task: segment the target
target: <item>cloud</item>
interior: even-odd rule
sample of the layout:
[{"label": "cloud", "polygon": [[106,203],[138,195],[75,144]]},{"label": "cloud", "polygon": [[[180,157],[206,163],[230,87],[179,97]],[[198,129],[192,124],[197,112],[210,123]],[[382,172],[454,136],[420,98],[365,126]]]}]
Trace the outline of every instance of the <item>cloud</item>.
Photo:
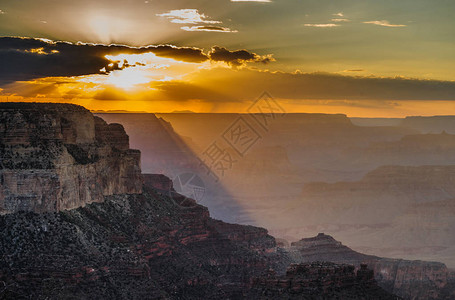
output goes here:
[{"label": "cloud", "polygon": [[107,88],[107,89],[102,90],[95,94],[93,98],[97,100],[104,100],[115,101],[128,100],[128,98],[126,94],[122,91],[120,91],[116,89],[111,88]]},{"label": "cloud", "polygon": [[170,19],[172,23],[187,24],[199,24],[196,26],[182,26],[181,29],[185,31],[214,32],[234,33],[239,31],[225,27],[212,25],[200,25],[203,24],[220,24],[223,22],[208,19],[206,15],[202,14],[196,9],[180,9],[178,10],[172,10],[166,13],[156,14],[157,16],[164,17]]},{"label": "cloud", "polygon": [[211,24],[217,24],[221,23],[220,21],[208,20],[206,15],[199,13],[197,9],[180,9],[178,10],[172,10],[166,13],[156,14],[156,16],[163,17],[170,19],[172,23],[187,24],[198,24],[202,23]]},{"label": "cloud", "polygon": [[197,31],[214,32],[218,32],[235,33],[239,31],[235,30],[232,30],[228,28],[224,27],[216,26],[185,26],[180,28],[183,30],[188,31]]},{"label": "cloud", "polygon": [[107,45],[79,43],[75,44],[66,42],[57,42],[41,39],[10,37],[0,37],[0,81],[7,81],[28,80],[33,78],[67,76],[76,76],[107,73],[114,70],[120,70],[130,65],[119,62],[112,62],[105,55],[132,54],[153,53],[158,56],[163,57],[170,58],[181,61],[197,63],[203,62],[209,59],[207,55],[203,53],[201,49],[185,47],[179,47],[167,45],[154,45],[138,48],[121,45]]},{"label": "cloud", "polygon": [[341,26],[339,24],[329,23],[327,24],[304,24],[304,26],[309,27],[328,28]]},{"label": "cloud", "polygon": [[180,47],[168,45],[161,45],[157,46],[146,47],[145,49],[152,48],[152,52],[158,56],[165,57],[187,62],[192,62],[197,63],[206,61],[209,58],[202,51],[202,49],[191,47]]},{"label": "cloud", "polygon": [[[249,62],[267,63],[274,60],[270,55],[262,56],[244,50],[232,51],[219,47],[214,47],[209,54],[204,53],[202,49],[190,47],[180,47],[169,45],[151,45],[143,47],[133,47],[122,45],[105,45],[99,44],[73,43],[33,38],[7,37],[0,37],[0,84],[46,77],[66,77],[109,73],[113,71],[135,66],[123,61],[113,61],[109,58],[122,54],[137,54],[152,53],[160,57],[169,58],[179,61],[194,63],[202,63],[210,60],[215,61],[224,61],[233,67]],[[211,28],[200,28],[200,30],[216,30]]]},{"label": "cloud", "polygon": [[447,81],[429,80],[395,77],[350,76],[326,73],[274,72],[248,68],[229,68],[219,67],[191,73],[184,77],[169,81],[152,81],[140,86],[140,89],[132,93],[114,87],[102,86],[95,90],[92,82],[79,82],[74,78],[47,78],[24,82],[17,82],[3,87],[3,95],[13,95],[27,97],[45,97],[49,99],[75,99],[76,103],[82,99],[126,101],[170,101],[177,104],[196,100],[198,104],[205,103],[216,106],[225,104],[230,105],[240,104],[244,106],[245,101],[251,101],[266,91],[278,99],[285,100],[296,105],[311,105],[311,103],[322,103],[324,107],[328,105],[343,105],[367,106],[375,102],[374,106],[398,103],[409,100],[414,101],[428,101],[430,106],[432,101],[455,101],[455,82]]},{"label": "cloud", "polygon": [[370,21],[364,22],[362,23],[368,24],[372,24],[380,26],[391,27],[405,27],[408,25],[396,24],[390,24],[390,22],[386,20],[380,20],[376,21]]},{"label": "cloud", "polygon": [[2,14],[6,14],[6,12],[0,9],[0,16]]},{"label": "cloud", "polygon": [[361,69],[348,69],[350,70],[345,70],[342,72],[362,72],[366,70]]},{"label": "cloud", "polygon": [[346,18],[334,18],[330,20],[333,22],[350,22],[350,20]]},{"label": "cloud", "polygon": [[[309,99],[318,100],[351,100],[361,101],[366,100],[389,101],[422,100],[455,100],[455,81],[422,80],[410,78],[392,77],[351,76],[328,73],[293,73],[262,71],[245,68],[237,70],[222,68],[208,70],[203,70],[191,76],[184,84],[184,92],[179,90],[182,84],[178,82],[171,82],[165,83],[165,92],[172,94],[172,97],[166,97],[170,100],[177,95],[182,100],[198,99],[212,101],[213,95],[208,96],[201,92],[216,89],[218,97],[215,101],[242,101],[254,99],[265,90],[275,97],[281,99],[288,99],[298,101],[304,101]],[[192,86],[193,82],[198,86]]]},{"label": "cloud", "polygon": [[344,14],[341,12],[337,13],[332,14],[333,16],[344,17]]},{"label": "cloud", "polygon": [[231,51],[225,48],[217,46],[214,46],[208,55],[212,61],[221,61],[226,63],[232,66],[239,66],[243,65],[248,62],[253,62],[268,63],[276,60],[270,55],[261,56],[255,53],[250,52],[246,50],[241,50]]}]

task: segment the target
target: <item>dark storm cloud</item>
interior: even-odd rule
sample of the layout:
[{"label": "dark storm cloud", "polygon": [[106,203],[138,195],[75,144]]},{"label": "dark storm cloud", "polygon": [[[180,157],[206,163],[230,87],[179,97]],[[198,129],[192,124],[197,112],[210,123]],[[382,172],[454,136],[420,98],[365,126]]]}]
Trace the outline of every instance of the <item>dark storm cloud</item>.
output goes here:
[{"label": "dark storm cloud", "polygon": [[250,52],[246,50],[239,50],[231,51],[225,48],[217,46],[214,46],[209,54],[210,59],[214,61],[222,61],[227,63],[233,66],[239,66],[244,64],[247,62],[255,62],[268,63],[275,60],[269,55],[265,56],[261,56]]},{"label": "dark storm cloud", "polygon": [[100,70],[104,68],[107,72],[127,67],[131,65],[126,64],[120,67],[118,62],[110,65],[113,62],[104,57],[107,55],[153,53],[158,56],[176,59],[181,61],[198,63],[208,60],[208,57],[203,53],[201,49],[185,47],[178,47],[166,45],[150,46],[138,48],[130,47],[122,45],[109,45],[87,44],[79,43],[75,44],[64,42],[57,42],[41,39],[10,37],[0,37],[0,80],[2,83],[43,77],[74,76],[106,73]]},{"label": "dark storm cloud", "polygon": [[61,41],[56,42],[44,39],[13,37],[0,37],[0,84],[43,77],[54,77],[77,76],[95,74],[101,74],[132,66],[125,62],[112,62],[104,56],[109,55],[153,53],[158,56],[186,62],[199,63],[209,60],[226,62],[232,66],[238,66],[248,62],[259,62],[266,63],[274,59],[269,56],[261,56],[244,50],[230,51],[221,47],[213,47],[208,56],[200,48],[179,47],[168,45],[152,45],[138,48],[121,45],[108,45],[79,43],[75,44]]},{"label": "dark storm cloud", "polygon": [[158,46],[152,46],[148,47],[151,51],[158,56],[176,59],[181,61],[199,63],[208,60],[207,55],[203,53],[201,49],[196,48],[184,47],[178,47],[166,45],[162,45]]}]

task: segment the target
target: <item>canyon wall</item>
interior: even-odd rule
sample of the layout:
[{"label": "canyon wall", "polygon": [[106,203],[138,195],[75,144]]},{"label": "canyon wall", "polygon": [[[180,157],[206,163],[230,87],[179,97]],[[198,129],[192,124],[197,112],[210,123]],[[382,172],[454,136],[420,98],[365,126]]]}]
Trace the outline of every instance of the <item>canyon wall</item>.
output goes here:
[{"label": "canyon wall", "polygon": [[101,119],[93,116],[89,111],[80,106],[67,104],[17,103],[0,103],[0,215],[20,211],[48,212],[75,208],[93,202],[102,202],[106,195],[141,193],[142,183],[140,165],[140,151],[129,149],[129,140],[122,126],[118,124],[108,124]]}]

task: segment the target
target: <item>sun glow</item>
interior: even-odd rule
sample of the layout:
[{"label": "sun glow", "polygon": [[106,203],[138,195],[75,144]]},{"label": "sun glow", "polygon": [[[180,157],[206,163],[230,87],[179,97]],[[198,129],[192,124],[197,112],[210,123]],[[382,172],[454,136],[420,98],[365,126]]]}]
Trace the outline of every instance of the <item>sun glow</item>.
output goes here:
[{"label": "sun glow", "polygon": [[118,70],[111,72],[107,77],[105,82],[109,85],[113,85],[117,87],[125,90],[129,90],[140,84],[144,84],[150,81],[149,74],[146,70],[142,70],[135,67],[136,68],[131,68],[122,70]]},{"label": "sun glow", "polygon": [[128,36],[128,33],[132,31],[132,22],[121,18],[113,18],[107,15],[99,14],[94,14],[88,17],[87,23],[93,39],[98,42],[100,42],[108,44],[122,39],[126,36]]},{"label": "sun glow", "polygon": [[[104,56],[112,63],[108,66],[112,67],[116,63],[120,69],[109,72],[107,75],[94,75],[82,77],[79,81],[84,82],[91,82],[103,85],[113,86],[124,90],[128,90],[144,88],[150,88],[147,84],[152,82],[178,80],[190,73],[202,68],[208,68],[211,64],[199,63],[193,63],[178,61],[170,58],[160,57],[152,53],[145,53],[141,54],[130,54],[108,55]],[[99,71],[106,72],[105,68]]]}]

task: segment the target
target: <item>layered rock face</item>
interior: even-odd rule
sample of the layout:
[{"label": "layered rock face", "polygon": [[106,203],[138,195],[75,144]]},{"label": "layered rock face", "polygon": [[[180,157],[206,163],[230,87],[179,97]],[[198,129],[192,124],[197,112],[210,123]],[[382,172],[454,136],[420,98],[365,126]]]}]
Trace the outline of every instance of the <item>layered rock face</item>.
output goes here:
[{"label": "layered rock face", "polygon": [[142,186],[140,171],[140,151],[129,149],[128,137],[120,124],[106,124],[101,118],[96,118],[86,109],[76,105],[64,104],[10,103],[1,103],[0,110],[0,214],[24,211],[45,212],[76,208],[92,202],[101,202],[106,195],[140,193]]},{"label": "layered rock face", "polygon": [[302,262],[329,261],[336,263],[346,263],[358,266],[364,262],[374,270],[375,278],[380,286],[390,292],[408,299],[453,299],[455,296],[455,279],[444,264],[435,262],[414,261],[384,258],[363,254],[355,251],[343,245],[332,237],[324,234],[320,234],[312,238],[306,238],[291,244],[291,248],[290,252],[296,262]]}]

